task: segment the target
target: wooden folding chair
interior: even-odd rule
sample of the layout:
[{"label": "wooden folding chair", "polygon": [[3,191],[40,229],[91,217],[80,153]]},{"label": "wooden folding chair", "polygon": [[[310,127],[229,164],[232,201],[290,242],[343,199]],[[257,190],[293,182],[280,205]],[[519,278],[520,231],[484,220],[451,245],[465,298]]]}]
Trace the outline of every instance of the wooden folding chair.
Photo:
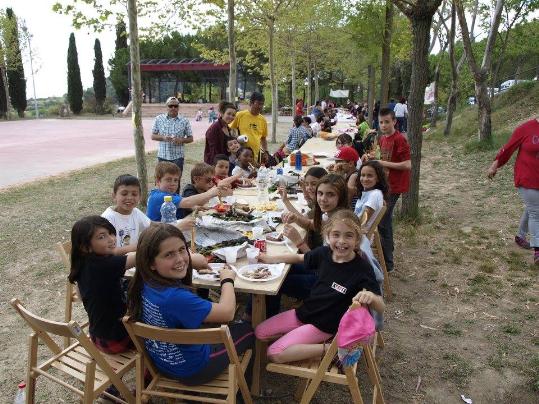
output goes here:
[{"label": "wooden folding chair", "polygon": [[388,273],[387,268],[382,249],[380,235],[379,236],[378,226],[384,215],[387,209],[388,208],[384,205],[374,220],[371,226],[367,231],[366,236],[371,242],[371,247],[373,252],[375,256],[379,262],[382,268],[384,277],[384,297],[387,301],[391,301],[392,293],[391,286]]},{"label": "wooden folding chair", "polygon": [[[136,352],[132,351],[113,355],[100,352],[76,322],[72,321],[66,323],[56,322],[41,318],[28,311],[17,299],[12,299],[11,304],[33,331],[30,335],[27,370],[26,404],[34,403],[36,378],[41,375],[79,395],[84,404],[91,404],[101,393],[116,402],[127,403],[135,403],[135,397],[120,378],[135,366]],[[53,356],[41,364],[37,364],[39,338],[52,351]],[[77,339],[74,343],[63,350],[52,338],[51,335]],[[112,385],[116,387],[124,399],[120,399],[105,392],[107,388]],[[71,383],[76,380],[83,383],[84,389],[80,390]]]},{"label": "wooden folding chair", "polygon": [[[237,353],[228,326],[223,325],[219,328],[200,329],[194,330],[168,329],[152,326],[138,322],[132,322],[129,317],[125,315],[123,322],[137,349],[136,370],[136,403],[146,402],[148,396],[156,396],[171,399],[179,399],[211,403],[236,403],[236,396],[239,387],[245,403],[252,404],[252,399],[245,378],[245,372],[252,355],[252,351],[248,350],[240,357]],[[145,348],[144,339],[155,340],[168,343],[189,345],[198,344],[213,344],[222,343],[226,348],[230,362],[229,367],[215,379],[203,385],[191,386],[185,385],[178,381],[161,375],[154,365]],[[144,388],[144,369],[148,369],[152,379],[148,386]]]},{"label": "wooden folding chair", "polygon": [[[267,371],[287,375],[299,377],[303,379],[296,390],[294,398],[302,404],[308,404],[312,399],[321,382],[323,381],[343,385],[348,385],[352,398],[352,402],[356,404],[363,404],[358,378],[356,377],[357,363],[353,366],[349,367],[344,367],[344,374],[341,374],[337,366],[332,363],[337,353],[337,339],[336,335],[322,359],[310,359],[298,362],[285,364],[270,363],[266,366]],[[383,404],[384,401],[381,384],[381,379],[377,363],[373,354],[371,344],[366,344],[360,343],[363,350],[362,357],[365,364],[368,376],[373,386],[373,398],[372,403]],[[355,304],[350,307],[353,309],[360,306]]]},{"label": "wooden folding chair", "polygon": [[[73,303],[82,301],[79,294],[78,287],[67,280],[67,274],[69,274],[71,267],[70,257],[71,251],[71,241],[63,242],[58,242],[56,245],[57,250],[67,271],[66,274],[65,300],[64,321],[68,324],[72,319],[73,307]],[[67,348],[70,344],[70,338],[66,337],[64,340],[64,348]],[[80,326],[85,329],[90,323],[87,321]]]}]

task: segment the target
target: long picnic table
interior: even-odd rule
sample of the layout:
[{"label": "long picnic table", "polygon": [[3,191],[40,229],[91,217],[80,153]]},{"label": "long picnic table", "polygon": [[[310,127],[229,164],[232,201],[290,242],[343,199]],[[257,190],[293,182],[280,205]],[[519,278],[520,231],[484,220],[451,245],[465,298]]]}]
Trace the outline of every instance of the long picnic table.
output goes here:
[{"label": "long picnic table", "polygon": [[[266,319],[266,295],[277,295],[290,269],[290,265],[286,265],[280,276],[276,279],[264,282],[253,282],[236,277],[234,288],[237,292],[247,293],[252,295],[252,323],[253,329]],[[260,395],[260,383],[262,367],[266,354],[265,349],[267,345],[263,342],[256,339],[251,391],[253,395]],[[336,149],[334,140],[330,141],[317,138],[311,138],[301,148],[301,152],[322,155],[332,158]],[[260,204],[256,189],[236,189],[233,195],[239,200],[240,198],[251,205]],[[276,244],[267,242],[267,255],[278,255],[291,252],[290,248],[283,244]],[[216,289],[220,288],[219,281],[215,281],[197,278],[193,278],[193,286],[200,288]],[[246,257],[238,259],[235,265],[238,269],[248,263]],[[318,157],[319,166],[324,167],[331,161],[324,157]],[[312,166],[302,167],[303,174]],[[305,207],[295,203],[299,211]],[[305,234],[305,230],[298,227],[301,235]],[[277,227],[277,231],[282,230],[283,225],[281,224]],[[286,175],[286,171],[292,167],[284,167]]]}]

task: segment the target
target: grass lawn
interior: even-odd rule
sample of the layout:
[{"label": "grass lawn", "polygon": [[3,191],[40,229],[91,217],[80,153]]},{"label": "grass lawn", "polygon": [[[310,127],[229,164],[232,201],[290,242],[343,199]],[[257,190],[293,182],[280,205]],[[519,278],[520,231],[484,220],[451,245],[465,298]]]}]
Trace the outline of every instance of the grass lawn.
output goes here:
[{"label": "grass lawn", "polygon": [[[513,239],[523,206],[512,183],[512,167],[504,167],[493,182],[486,179],[485,172],[494,154],[493,146],[484,150],[465,145],[473,143],[473,110],[456,116],[455,127],[458,134],[447,140],[436,132],[425,133],[421,176],[421,222],[412,224],[396,219],[396,272],[390,277],[395,296],[387,305],[384,336],[387,346],[378,353],[385,398],[387,403],[461,403],[460,394],[471,397],[476,403],[536,403],[539,389],[539,338],[537,326],[539,309],[538,270],[532,264],[532,253],[516,248]],[[66,273],[54,249],[54,243],[69,239],[71,224],[83,215],[100,213],[109,205],[112,181],[120,174],[136,172],[134,159],[124,159],[1,192],[0,241],[0,273],[3,280],[0,288],[2,323],[0,330],[0,393],[10,401],[16,390],[16,386],[24,377],[28,329],[7,304],[12,297],[18,297],[32,310],[47,318],[62,319]],[[288,403],[296,382],[288,377],[264,376],[264,388],[271,389],[275,398],[260,400],[265,403]],[[37,385],[38,402],[72,402],[73,396],[42,379]],[[347,403],[351,400],[346,388],[323,384],[312,402]],[[201,159],[203,143],[189,144],[188,165]],[[517,122],[526,116],[514,116],[503,129],[507,135]],[[360,370],[361,388],[369,392],[365,372]],[[153,172],[156,157],[148,155],[149,173]],[[501,128],[502,117],[495,114],[494,123]],[[76,318],[85,318],[79,304]],[[278,131],[285,133],[287,124]]]}]

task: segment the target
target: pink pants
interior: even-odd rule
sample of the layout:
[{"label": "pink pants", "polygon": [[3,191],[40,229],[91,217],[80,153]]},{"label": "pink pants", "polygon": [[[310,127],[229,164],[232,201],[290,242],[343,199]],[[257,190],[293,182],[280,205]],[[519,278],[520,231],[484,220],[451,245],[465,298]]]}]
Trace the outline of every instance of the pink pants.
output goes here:
[{"label": "pink pants", "polygon": [[332,334],[325,333],[311,324],[305,324],[298,320],[294,309],[292,309],[278,314],[266,320],[257,326],[255,330],[255,334],[257,338],[262,339],[283,335],[269,347],[267,353],[269,355],[279,354],[292,345],[305,344],[314,344],[323,342],[332,337]]}]

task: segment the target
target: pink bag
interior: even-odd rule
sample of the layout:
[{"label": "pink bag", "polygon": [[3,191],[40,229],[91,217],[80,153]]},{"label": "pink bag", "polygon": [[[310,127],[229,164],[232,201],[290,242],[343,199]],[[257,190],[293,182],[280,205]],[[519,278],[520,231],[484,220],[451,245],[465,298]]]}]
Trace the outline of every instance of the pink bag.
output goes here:
[{"label": "pink bag", "polygon": [[375,323],[369,311],[366,307],[362,306],[355,309],[347,311],[340,320],[337,336],[337,343],[339,348],[351,348],[361,342],[368,343],[372,342],[375,332]]}]

